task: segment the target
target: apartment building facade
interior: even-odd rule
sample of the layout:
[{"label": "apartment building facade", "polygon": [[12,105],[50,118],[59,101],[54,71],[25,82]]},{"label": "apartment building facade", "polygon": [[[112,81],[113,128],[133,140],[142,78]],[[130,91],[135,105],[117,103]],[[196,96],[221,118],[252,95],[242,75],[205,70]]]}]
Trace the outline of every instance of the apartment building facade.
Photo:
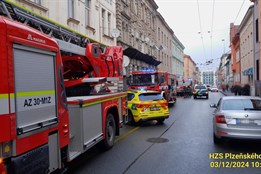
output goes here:
[{"label": "apartment building facade", "polygon": [[202,78],[202,83],[206,85],[214,86],[215,82],[215,72],[213,71],[203,71],[201,75],[203,76],[201,76]]},{"label": "apartment building facade", "polygon": [[178,80],[182,80],[184,75],[184,59],[183,61],[184,51],[185,47],[184,46],[179,40],[176,36],[177,35],[173,34],[172,46],[172,50],[171,67],[171,72],[172,74],[176,74],[176,76]]},{"label": "apartment building facade", "polygon": [[[122,46],[124,50],[124,54],[130,58],[130,63],[126,70],[129,71],[148,69],[162,70],[172,72],[173,67],[172,56],[173,31],[166,22],[160,13],[157,11],[158,7],[154,0],[146,1],[148,0],[65,0],[61,1],[39,0],[11,0],[16,3],[52,21],[89,38],[92,41],[101,43],[105,45],[117,45]],[[178,73],[183,74],[181,68]]]},{"label": "apartment building facade", "polygon": [[234,80],[233,78],[234,84],[232,85],[241,85],[241,66],[240,59],[241,61],[240,54],[240,38],[238,30],[239,25],[234,25],[234,23],[231,23],[230,26],[230,41],[231,49],[232,67],[233,74]]},{"label": "apartment building facade", "polygon": [[128,67],[127,66],[127,71],[134,71],[146,69],[156,69],[160,62],[156,60],[157,50],[155,46],[156,40],[155,29],[156,31],[156,16],[158,7],[154,0],[149,1],[143,0],[116,0],[116,17],[117,29],[121,32],[117,40],[117,45],[122,46],[124,50],[124,54],[130,58],[130,63]]},{"label": "apartment building facade", "polygon": [[250,89],[251,95],[254,95],[254,83],[253,79],[254,69],[254,65],[253,42],[254,44],[253,35],[253,6],[250,6],[241,23],[238,29],[239,35],[240,33],[240,43],[241,71],[241,86],[248,84],[250,85]]},{"label": "apartment building facade", "polygon": [[158,70],[166,71],[171,72],[172,70],[172,44],[173,40],[172,40],[174,32],[173,31],[166,22],[162,16],[159,12],[157,12],[156,19],[156,38],[157,56],[157,60],[161,62],[162,63],[158,66]]},{"label": "apartment building facade", "polygon": [[254,3],[253,16],[253,40],[254,46],[253,44],[254,64],[254,71],[253,75],[254,85],[254,94],[257,96],[261,96],[261,79],[260,81],[261,73],[260,69],[261,65],[261,60],[260,62],[261,57],[260,53],[261,47],[260,43],[261,29],[260,31],[261,26],[260,22],[261,18],[261,5],[259,1],[257,0],[249,0]]},{"label": "apartment building facade", "polygon": [[11,0],[16,3],[40,15],[66,27],[75,31],[76,32],[86,36],[91,40],[107,45],[116,45],[116,39],[112,37],[111,32],[116,26],[116,17],[115,19],[116,12],[115,3],[111,0],[102,1],[80,0],[51,1],[49,0]]},{"label": "apartment building facade", "polygon": [[196,64],[190,56],[185,54],[184,57],[184,80],[192,80],[194,81],[196,77],[195,77],[196,75],[196,71],[195,73],[196,68]]}]

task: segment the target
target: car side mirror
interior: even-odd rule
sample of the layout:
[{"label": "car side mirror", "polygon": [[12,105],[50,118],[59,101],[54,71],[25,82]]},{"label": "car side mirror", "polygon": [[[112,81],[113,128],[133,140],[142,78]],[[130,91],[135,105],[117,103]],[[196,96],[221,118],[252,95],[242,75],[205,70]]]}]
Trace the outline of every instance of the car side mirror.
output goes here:
[{"label": "car side mirror", "polygon": [[217,108],[217,105],[215,104],[210,104],[210,107],[213,108]]}]

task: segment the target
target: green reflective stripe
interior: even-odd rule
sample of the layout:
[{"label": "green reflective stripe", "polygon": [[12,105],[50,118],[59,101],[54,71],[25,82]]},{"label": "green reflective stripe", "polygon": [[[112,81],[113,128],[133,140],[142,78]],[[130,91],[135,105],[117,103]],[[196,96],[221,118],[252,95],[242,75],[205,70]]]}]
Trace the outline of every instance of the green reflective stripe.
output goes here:
[{"label": "green reflective stripe", "polygon": [[8,94],[0,94],[0,99],[7,99],[8,98]]},{"label": "green reflective stripe", "polygon": [[35,96],[46,95],[50,95],[55,94],[55,90],[47,90],[45,91],[36,91],[24,92],[20,92],[16,93],[17,98],[18,97],[22,97]]},{"label": "green reflective stripe", "polygon": [[[9,98],[9,94],[0,94],[0,99],[5,99]],[[10,93],[10,98],[14,98],[14,93]]]},{"label": "green reflective stripe", "polygon": [[84,104],[83,103],[82,107],[85,107],[96,104],[108,101],[121,98],[126,96],[127,95],[123,95],[121,96],[115,97],[106,99],[93,102]]},{"label": "green reflective stripe", "polygon": [[14,98],[14,93],[11,93],[10,96],[10,98]]}]

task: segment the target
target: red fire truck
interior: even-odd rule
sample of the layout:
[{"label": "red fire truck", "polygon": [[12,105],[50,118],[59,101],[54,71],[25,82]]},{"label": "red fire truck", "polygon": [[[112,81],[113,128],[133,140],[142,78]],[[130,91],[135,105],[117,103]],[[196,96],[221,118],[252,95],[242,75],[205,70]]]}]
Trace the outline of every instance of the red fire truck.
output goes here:
[{"label": "red fire truck", "polygon": [[[27,173],[50,173],[63,170],[66,164],[95,145],[99,143],[109,150],[114,144],[115,136],[119,135],[120,127],[127,115],[126,98],[127,93],[122,91],[122,61],[123,53],[121,47],[113,46],[102,46],[97,43],[88,42],[88,38],[80,35],[40,17],[29,13],[24,9],[10,2],[0,0],[0,14],[5,16],[0,17],[0,98],[0,173]],[[109,90],[98,90],[98,87],[107,89],[114,86]]]},{"label": "red fire truck", "polygon": [[[177,96],[184,96],[185,92],[187,92],[190,97],[192,95],[192,91],[194,84],[193,86],[193,81],[189,80],[177,80],[176,85],[176,90]],[[187,89],[189,85],[190,89],[188,92]]]},{"label": "red fire truck", "polygon": [[144,70],[145,71],[140,71],[130,72],[130,75],[128,79],[128,89],[131,90],[135,89],[146,90],[150,90],[161,91],[163,96],[168,102],[170,104],[174,104],[176,101],[175,89],[174,88],[176,79],[176,75],[168,73],[169,72],[164,71]]}]

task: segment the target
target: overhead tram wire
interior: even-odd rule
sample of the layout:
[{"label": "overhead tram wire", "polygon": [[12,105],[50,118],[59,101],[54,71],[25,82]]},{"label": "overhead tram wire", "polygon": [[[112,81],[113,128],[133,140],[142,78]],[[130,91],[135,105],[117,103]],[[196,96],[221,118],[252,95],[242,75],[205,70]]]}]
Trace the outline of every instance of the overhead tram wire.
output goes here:
[{"label": "overhead tram wire", "polygon": [[214,16],[214,11],[215,7],[214,9],[215,5],[215,0],[213,0],[212,13],[212,18],[211,29],[210,34],[211,48],[211,60],[213,57],[213,48],[212,39],[213,35],[211,34],[213,34],[213,30]]},{"label": "overhead tram wire", "polygon": [[[233,23],[235,24],[236,21],[244,5],[245,1],[245,0],[242,2],[242,4],[239,10],[235,19]],[[225,48],[227,44],[228,46],[230,43],[229,44],[230,40],[227,40],[226,45],[225,43]],[[230,38],[230,36],[227,37]]]},{"label": "overhead tram wire", "polygon": [[244,0],[240,8],[234,21],[234,23],[235,23],[240,13],[245,2],[245,0]]},{"label": "overhead tram wire", "polygon": [[199,1],[197,0],[198,13],[199,17],[200,32],[202,43],[204,54],[205,60],[206,58],[206,53],[204,43],[202,31],[201,18],[200,14]]}]

